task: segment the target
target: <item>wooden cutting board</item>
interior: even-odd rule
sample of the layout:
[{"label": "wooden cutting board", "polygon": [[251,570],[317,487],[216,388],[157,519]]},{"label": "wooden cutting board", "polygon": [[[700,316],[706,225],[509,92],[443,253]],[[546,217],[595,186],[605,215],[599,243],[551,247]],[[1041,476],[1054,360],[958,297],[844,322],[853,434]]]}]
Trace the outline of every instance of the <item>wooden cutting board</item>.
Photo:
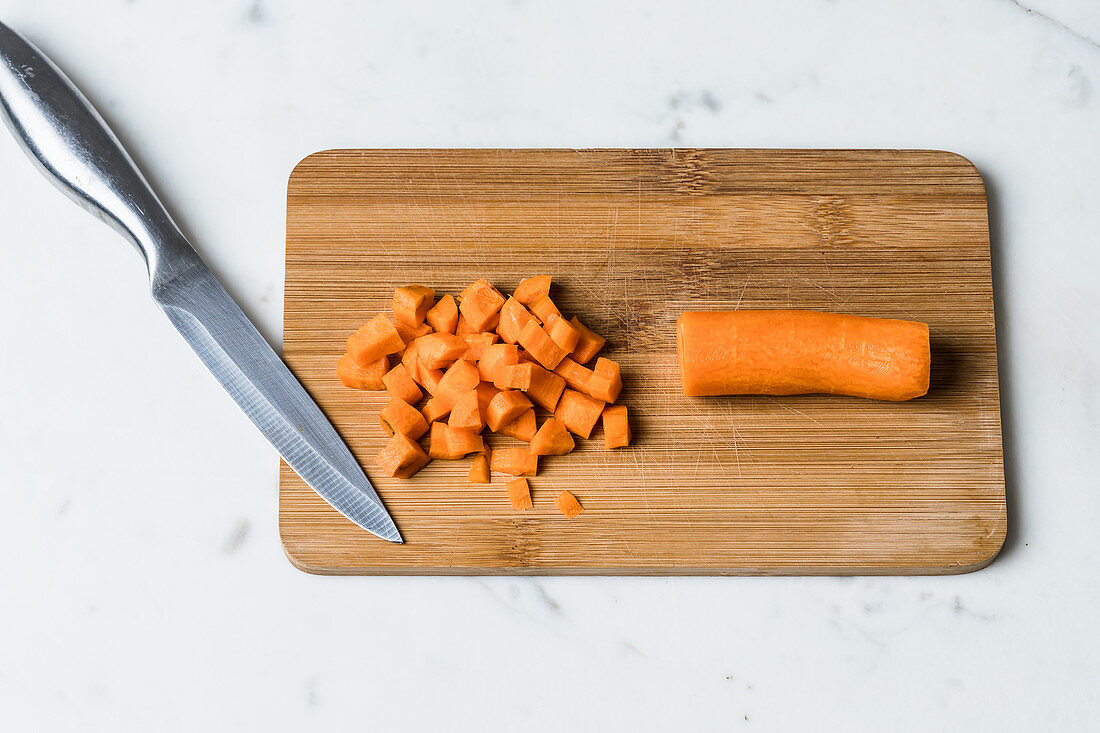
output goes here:
[{"label": "wooden cutting board", "polygon": [[[981,177],[967,159],[935,151],[665,150],[335,150],[309,156],[294,169],[288,187],[284,358],[344,436],[383,498],[408,544],[390,545],[357,528],[319,499],[284,463],[281,473],[280,528],[287,556],[307,572],[342,574],[934,574],[972,571],[990,563],[1005,538],[1006,516],[986,201]],[[545,459],[531,484],[535,507],[523,513],[510,510],[500,475],[488,486],[466,481],[470,461],[435,461],[409,481],[385,478],[372,460],[387,439],[376,418],[386,394],[347,390],[336,381],[335,366],[348,335],[377,312],[388,312],[392,290],[401,284],[420,283],[454,294],[481,276],[510,292],[523,276],[552,274],[556,303],[608,338],[607,356],[619,360],[636,442],[628,449],[605,451],[600,429],[569,456]],[[680,392],[673,323],[684,309],[800,308],[925,321],[930,325],[933,353],[932,386],[927,397],[901,404],[831,396],[685,398]],[[574,492],[587,511],[566,521],[552,503],[562,488]]]}]

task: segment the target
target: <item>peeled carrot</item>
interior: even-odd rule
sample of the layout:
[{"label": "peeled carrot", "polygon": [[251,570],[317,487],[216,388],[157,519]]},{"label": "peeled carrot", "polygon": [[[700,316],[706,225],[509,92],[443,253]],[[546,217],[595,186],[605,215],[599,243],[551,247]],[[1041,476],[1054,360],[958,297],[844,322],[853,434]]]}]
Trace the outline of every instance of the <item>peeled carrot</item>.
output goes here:
[{"label": "peeled carrot", "polygon": [[461,458],[471,453],[481,452],[485,449],[482,436],[471,430],[458,429],[441,422],[434,422],[431,426],[429,456],[434,459],[443,459],[452,460]]},{"label": "peeled carrot", "polygon": [[592,375],[589,380],[586,392],[596,399],[606,402],[612,403],[617,399],[622,387],[619,364],[603,357],[598,357]]},{"label": "peeled carrot", "polygon": [[[429,324],[423,323],[417,327],[410,327],[400,322],[394,324],[395,328],[407,347],[413,341],[417,338],[432,333],[432,329]],[[404,353],[405,349],[394,353],[400,356]]]},{"label": "peeled carrot", "polygon": [[500,434],[509,436],[525,442],[530,442],[536,433],[536,419],[534,409],[532,408],[523,412],[514,420],[504,425],[496,432]]},{"label": "peeled carrot", "polygon": [[543,368],[536,364],[531,364],[531,384],[526,391],[527,396],[536,404],[551,412],[556,408],[559,399],[565,387],[565,381],[558,375]]},{"label": "peeled carrot", "polygon": [[480,332],[469,325],[469,324],[460,312],[458,322],[456,328],[455,333],[460,336],[479,333]]},{"label": "peeled carrot", "polygon": [[439,383],[444,373],[441,369],[427,369],[421,366],[419,373],[419,383],[429,394],[433,395],[437,393]]},{"label": "peeled carrot", "polygon": [[419,387],[409,375],[405,365],[400,362],[382,377],[383,385],[392,397],[402,400],[410,404],[415,404],[421,399],[423,395]]},{"label": "peeled carrot", "polygon": [[515,476],[528,475],[537,475],[538,457],[527,448],[504,448],[492,450],[490,460],[490,467],[494,471]]},{"label": "peeled carrot", "polygon": [[594,376],[594,371],[579,364],[569,357],[565,357],[554,371],[555,374],[559,375],[570,388],[587,393],[590,379]]},{"label": "peeled carrot", "polygon": [[384,356],[363,366],[349,355],[345,353],[338,361],[337,368],[337,375],[341,382],[347,387],[364,390],[379,390],[385,387],[383,380],[388,366],[388,359]]},{"label": "peeled carrot", "polygon": [[468,475],[468,481],[476,483],[490,483],[490,476],[489,457],[484,453],[474,456]]},{"label": "peeled carrot", "polygon": [[543,323],[547,322],[553,317],[561,317],[560,311],[548,295],[542,295],[531,301],[527,306],[530,312]]},{"label": "peeled carrot", "polygon": [[398,398],[391,398],[379,415],[381,425],[390,434],[403,434],[415,441],[428,431],[429,423],[421,413],[412,405]]},{"label": "peeled carrot", "polygon": [[576,445],[572,436],[564,426],[556,418],[550,417],[540,426],[530,442],[530,451],[536,455],[564,455],[572,451]]},{"label": "peeled carrot", "polygon": [[538,365],[530,363],[526,363],[508,366],[504,366],[498,369],[493,384],[500,390],[517,389],[525,392],[531,387],[533,370]]},{"label": "peeled carrot", "polygon": [[474,388],[478,395],[478,402],[479,408],[483,422],[486,420],[488,407],[492,400],[500,391],[492,384],[482,381]]},{"label": "peeled carrot", "polygon": [[397,288],[393,296],[392,309],[396,319],[407,326],[412,327],[420,326],[424,322],[426,314],[433,304],[435,294],[432,289],[418,285],[411,285]]},{"label": "peeled carrot", "polygon": [[478,403],[478,393],[476,389],[472,389],[460,397],[452,408],[448,422],[451,427],[472,430],[479,433],[484,426],[484,419]]},{"label": "peeled carrot", "polygon": [[433,392],[433,397],[424,405],[424,415],[429,422],[436,421],[447,415],[464,394],[476,388],[479,382],[477,368],[469,361],[459,360],[453,363],[439,380]]},{"label": "peeled carrot", "polygon": [[555,418],[560,422],[571,432],[584,438],[589,438],[592,430],[603,411],[604,403],[589,396],[571,389],[565,389],[562,395],[555,413]]},{"label": "peeled carrot", "polygon": [[433,330],[440,333],[455,333],[459,315],[457,305],[452,295],[446,294],[438,300],[434,306],[426,312],[426,320]]},{"label": "peeled carrot", "polygon": [[513,297],[509,297],[500,310],[500,319],[496,330],[503,342],[511,344],[517,343],[520,331],[533,317],[523,305]]},{"label": "peeled carrot", "polygon": [[476,363],[480,358],[486,347],[497,342],[497,335],[492,333],[471,333],[460,336],[467,342],[468,347],[461,357],[464,360]]},{"label": "peeled carrot", "polygon": [[484,348],[478,362],[478,370],[482,381],[495,382],[499,370],[503,367],[517,364],[519,360],[519,351],[517,346],[506,344],[493,344]]},{"label": "peeled carrot", "polygon": [[567,491],[562,491],[555,500],[555,504],[559,511],[567,518],[571,519],[581,514],[584,510],[574,495]]},{"label": "peeled carrot", "polygon": [[807,311],[746,311],[684,312],[678,320],[677,339],[683,391],[685,395],[756,394],[785,395],[811,393],[829,393],[892,401],[907,400],[927,394],[931,363],[928,326],[924,323]]},{"label": "peeled carrot", "polygon": [[610,449],[628,446],[631,440],[631,433],[628,418],[628,411],[626,405],[609,405],[603,411],[602,418],[605,440],[605,448]]},{"label": "peeled carrot", "polygon": [[486,425],[494,432],[498,432],[504,426],[515,420],[525,411],[532,408],[532,402],[521,392],[513,390],[500,391],[489,403],[486,413]]},{"label": "peeled carrot", "polygon": [[446,401],[439,400],[433,397],[426,401],[421,410],[423,417],[429,424],[433,424],[437,421],[439,421],[446,417],[452,408]]},{"label": "peeled carrot", "polygon": [[393,324],[386,316],[378,314],[349,337],[347,341],[347,353],[358,363],[365,366],[383,357],[400,351],[405,348],[405,343]]},{"label": "peeled carrot", "polygon": [[570,356],[579,364],[586,364],[606,345],[606,339],[596,333],[580,322],[577,318],[573,317],[570,322],[578,331],[580,335],[578,343]]},{"label": "peeled carrot", "polygon": [[545,275],[523,279],[514,291],[514,296],[522,305],[527,305],[541,296],[548,296],[551,285],[551,276]]},{"label": "peeled carrot", "polygon": [[561,361],[566,356],[566,352],[553,342],[543,329],[536,322],[532,321],[526,324],[520,332],[519,343],[540,365],[549,370],[556,368]]},{"label": "peeled carrot", "polygon": [[487,279],[480,279],[464,291],[460,308],[462,314],[470,326],[479,332],[487,329],[491,321],[505,303],[505,299]]},{"label": "peeled carrot", "polygon": [[429,462],[429,457],[419,445],[401,433],[396,433],[374,459],[385,475],[398,478],[409,478]]},{"label": "peeled carrot", "polygon": [[512,510],[523,510],[532,508],[533,504],[527,479],[522,477],[506,482],[506,488]]},{"label": "peeled carrot", "polygon": [[423,366],[430,369],[446,368],[458,360],[465,352],[469,346],[464,338],[450,333],[433,333],[418,339],[414,342],[418,349],[417,357]]},{"label": "peeled carrot", "polygon": [[567,354],[571,353],[576,347],[580,338],[579,330],[559,315],[552,314],[544,325],[544,329],[549,337]]}]

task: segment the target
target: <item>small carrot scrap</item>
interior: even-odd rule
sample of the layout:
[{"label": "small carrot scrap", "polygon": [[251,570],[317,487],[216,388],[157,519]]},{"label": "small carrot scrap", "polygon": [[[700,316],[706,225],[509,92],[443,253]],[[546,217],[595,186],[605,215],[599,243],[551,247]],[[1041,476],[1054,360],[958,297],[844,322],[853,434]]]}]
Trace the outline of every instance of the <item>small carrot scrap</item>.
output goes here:
[{"label": "small carrot scrap", "polygon": [[390,434],[403,434],[415,441],[421,437],[429,428],[429,424],[424,415],[412,405],[398,398],[391,398],[380,413],[379,417],[382,427]]},{"label": "small carrot scrap", "polygon": [[420,326],[424,322],[426,314],[433,304],[435,293],[432,289],[418,285],[411,285],[397,288],[393,296],[392,309],[396,319],[407,326],[412,327]]},{"label": "small carrot scrap", "polygon": [[512,296],[506,300],[500,311],[500,319],[496,330],[503,342],[513,344],[517,343],[520,331],[533,317],[523,305]]},{"label": "small carrot scrap", "polygon": [[417,339],[414,343],[418,344],[418,353],[417,357],[424,366],[429,369],[445,368],[451,365],[463,355],[469,346],[464,338],[450,333],[434,333]]},{"label": "small carrot scrap", "polygon": [[427,322],[436,333],[455,333],[459,317],[458,307],[452,295],[446,294],[427,312],[426,317]]},{"label": "small carrot scrap", "polygon": [[491,470],[515,476],[528,475],[532,476],[537,474],[538,456],[534,455],[528,448],[508,448],[494,449],[491,454],[490,461]]},{"label": "small carrot scrap", "polygon": [[471,430],[458,429],[441,422],[435,422],[431,424],[430,443],[428,454],[430,458],[452,460],[462,458],[471,453],[476,453],[484,451],[485,446],[481,435]]},{"label": "small carrot scrap", "polygon": [[617,399],[622,387],[619,364],[603,357],[599,357],[596,362],[593,375],[589,380],[587,393],[591,396],[602,401],[612,403]]},{"label": "small carrot scrap", "polygon": [[534,408],[525,411],[516,419],[502,426],[497,432],[502,435],[506,435],[525,442],[530,442],[536,433],[536,420]]},{"label": "small carrot scrap", "polygon": [[487,279],[480,279],[473,284],[464,291],[460,307],[461,312],[470,326],[478,331],[487,330],[489,324],[505,303],[505,299]]},{"label": "small carrot scrap", "polygon": [[567,518],[571,519],[582,513],[584,509],[573,494],[567,491],[562,491],[555,500],[555,505],[562,514]]},{"label": "small carrot scrap", "polygon": [[498,336],[493,333],[470,333],[460,336],[467,342],[468,347],[461,357],[464,360],[477,363],[485,348],[497,342]]},{"label": "small carrot scrap", "polygon": [[528,310],[544,324],[553,317],[561,318],[560,311],[547,294],[536,298],[527,305]]},{"label": "small carrot scrap", "polygon": [[358,363],[365,366],[383,357],[400,351],[405,348],[405,344],[394,325],[386,316],[379,314],[352,334],[347,341],[347,353]]},{"label": "small carrot scrap", "polygon": [[629,446],[631,439],[631,432],[628,419],[628,408],[624,405],[609,405],[604,408],[602,417],[605,439],[605,448],[610,449]]},{"label": "small carrot scrap", "polygon": [[573,317],[570,322],[580,333],[579,341],[571,356],[578,364],[586,364],[606,345],[606,339],[596,333],[580,322],[577,318]]},{"label": "small carrot scrap", "polygon": [[580,338],[579,330],[559,315],[552,314],[544,325],[544,329],[549,337],[564,351],[569,355],[576,347]]},{"label": "small carrot scrap", "polygon": [[476,483],[490,483],[490,474],[489,457],[484,453],[474,456],[468,475],[468,481]]},{"label": "small carrot scrap", "polygon": [[404,364],[400,362],[382,377],[383,385],[392,397],[402,400],[410,404],[414,404],[421,400],[423,393],[416,383],[410,376]]},{"label": "small carrot scrap", "polygon": [[494,432],[499,432],[501,428],[515,420],[525,411],[532,408],[532,403],[523,393],[515,390],[507,390],[500,392],[491,399],[486,412],[486,425]]},{"label": "small carrot scrap", "polygon": [[565,357],[554,371],[555,374],[559,375],[570,388],[587,393],[589,386],[589,382],[594,375],[593,371],[579,364],[570,357]]},{"label": "small carrot scrap", "polygon": [[524,279],[519,283],[514,292],[515,299],[524,305],[528,305],[540,297],[544,296],[548,296],[551,285],[551,276],[544,275]]},{"label": "small carrot scrap", "polygon": [[506,489],[512,509],[519,510],[523,510],[532,508],[533,504],[528,483],[526,479],[521,477],[506,482]]},{"label": "small carrot scrap", "polygon": [[556,418],[550,417],[543,423],[530,441],[530,451],[537,455],[564,455],[572,451],[575,446],[575,441],[567,429]]},{"label": "small carrot scrap", "polygon": [[515,345],[505,344],[493,344],[484,348],[478,362],[478,369],[481,381],[495,382],[499,371],[502,367],[514,365],[519,362],[519,349]]},{"label": "small carrot scrap", "polygon": [[426,465],[430,459],[419,444],[409,439],[405,434],[396,433],[374,459],[385,475],[397,478],[409,478]]},{"label": "small carrot scrap", "polygon": [[349,355],[345,353],[338,361],[337,368],[337,375],[342,384],[348,387],[363,390],[379,390],[385,387],[383,381],[388,365],[388,359],[384,356],[363,366]]},{"label": "small carrot scrap", "polygon": [[536,364],[532,364],[531,384],[526,391],[527,396],[536,404],[551,412],[555,409],[559,399],[566,385],[564,380],[559,375],[544,369]]},{"label": "small carrot scrap", "polygon": [[479,433],[484,426],[484,419],[478,403],[478,393],[476,389],[471,389],[460,397],[452,408],[448,422],[451,427],[472,430]]},{"label": "small carrot scrap", "polygon": [[533,368],[538,366],[537,364],[526,363],[508,366],[504,366],[498,369],[493,384],[500,390],[517,389],[525,392],[530,389],[532,382]]},{"label": "small carrot scrap", "polygon": [[540,365],[549,370],[554,370],[565,356],[566,352],[553,342],[543,329],[536,322],[532,321],[525,325],[520,334],[519,343]]},{"label": "small carrot scrap", "polygon": [[560,422],[571,432],[584,438],[589,438],[592,430],[603,411],[604,403],[589,396],[571,389],[565,389],[562,395],[555,413],[555,418]]}]

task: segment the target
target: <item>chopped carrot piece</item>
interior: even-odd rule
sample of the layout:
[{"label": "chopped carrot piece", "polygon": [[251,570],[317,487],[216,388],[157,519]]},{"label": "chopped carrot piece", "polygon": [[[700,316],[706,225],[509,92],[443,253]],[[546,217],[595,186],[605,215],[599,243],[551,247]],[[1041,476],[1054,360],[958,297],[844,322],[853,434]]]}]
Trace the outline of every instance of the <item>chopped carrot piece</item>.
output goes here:
[{"label": "chopped carrot piece", "polygon": [[388,359],[384,356],[363,366],[349,355],[345,353],[338,361],[337,368],[337,375],[340,381],[347,387],[364,390],[378,390],[384,388],[383,378],[388,368]]},{"label": "chopped carrot piece", "polygon": [[631,440],[631,433],[628,418],[628,408],[624,405],[609,405],[604,409],[602,417],[605,439],[605,447],[609,449],[628,446]]},{"label": "chopped carrot piece", "polygon": [[486,333],[495,332],[499,325],[499,319],[500,317],[499,312],[492,316],[479,332]]},{"label": "chopped carrot piece", "polygon": [[532,383],[533,368],[539,365],[528,363],[501,367],[497,369],[493,385],[502,390],[515,389],[525,391],[529,389]]},{"label": "chopped carrot piece", "polygon": [[552,314],[544,325],[544,329],[549,337],[566,353],[571,353],[578,343],[580,338],[580,331],[570,323],[560,316],[556,316]]},{"label": "chopped carrot piece", "polygon": [[409,327],[418,327],[424,322],[426,314],[433,304],[435,293],[432,289],[418,285],[411,285],[397,288],[393,296],[392,309],[397,320]]},{"label": "chopped carrot piece", "polygon": [[384,429],[391,434],[404,434],[412,440],[417,440],[428,430],[429,424],[424,415],[412,405],[398,398],[391,398],[379,415],[380,421]]},{"label": "chopped carrot piece", "polygon": [[520,331],[533,317],[523,305],[512,296],[506,300],[500,311],[500,320],[496,330],[503,342],[511,344],[517,343]]},{"label": "chopped carrot piece", "polygon": [[507,482],[505,486],[512,509],[519,510],[523,510],[532,508],[533,504],[528,483],[526,479],[521,477]]},{"label": "chopped carrot piece", "polygon": [[424,407],[424,413],[429,422],[440,419],[449,413],[461,397],[467,392],[474,390],[480,381],[477,369],[470,361],[458,360],[443,374],[432,392],[433,396]]},{"label": "chopped carrot piece", "polygon": [[468,344],[462,337],[449,333],[434,333],[417,339],[415,343],[419,344],[417,357],[423,366],[430,369],[446,368],[458,360],[468,348]]},{"label": "chopped carrot piece", "polygon": [[584,510],[574,495],[567,491],[562,491],[555,501],[555,505],[562,514],[567,518],[571,519],[581,514]]},{"label": "chopped carrot piece", "polygon": [[427,312],[426,317],[427,322],[435,332],[444,333],[455,333],[459,315],[457,305],[452,295],[446,294]]},{"label": "chopped carrot piece", "polygon": [[396,433],[377,455],[375,459],[385,475],[398,478],[409,478],[426,465],[430,459],[421,446],[401,433]]},{"label": "chopped carrot piece", "polygon": [[500,391],[495,386],[490,383],[481,381],[474,390],[478,393],[478,402],[479,408],[483,422],[486,422],[488,407],[492,400]]},{"label": "chopped carrot piece", "polygon": [[525,325],[520,334],[519,342],[541,366],[549,370],[555,369],[567,353],[557,346],[536,322],[532,321]]},{"label": "chopped carrot piece", "polygon": [[491,470],[515,476],[537,475],[538,456],[534,455],[528,448],[498,448],[491,452],[490,462]]},{"label": "chopped carrot piece", "polygon": [[448,423],[451,427],[471,430],[478,432],[484,428],[484,419],[479,406],[477,389],[471,389],[460,397],[451,410]]},{"label": "chopped carrot piece", "polygon": [[456,328],[455,333],[460,336],[479,333],[477,329],[472,328],[460,312],[458,322]]},{"label": "chopped carrot piece", "polygon": [[604,403],[589,396],[571,389],[565,389],[562,395],[555,413],[555,418],[560,422],[571,432],[584,438],[589,438],[592,430],[603,410]]},{"label": "chopped carrot piece", "polygon": [[464,291],[460,307],[461,312],[470,326],[478,331],[486,330],[491,320],[499,311],[505,302],[505,299],[487,279],[480,279],[473,284]]},{"label": "chopped carrot piece", "polygon": [[493,344],[484,348],[478,362],[478,370],[482,381],[494,382],[500,369],[505,366],[510,366],[518,363],[518,346],[506,344]]},{"label": "chopped carrot piece", "polygon": [[429,424],[433,424],[447,416],[451,409],[446,402],[435,397],[431,397],[424,405],[421,409],[422,414],[424,418]]},{"label": "chopped carrot piece", "polygon": [[603,347],[606,343],[606,339],[600,336],[585,326],[574,316],[570,322],[580,333],[580,338],[576,347],[571,354],[571,357],[578,363],[583,365],[590,361]]},{"label": "chopped carrot piece", "polygon": [[527,306],[530,312],[544,324],[553,317],[561,317],[560,311],[548,295],[543,295],[530,302]]},{"label": "chopped carrot piece", "polygon": [[391,396],[411,404],[417,403],[424,396],[417,384],[410,376],[404,364],[400,362],[381,378],[384,386]]},{"label": "chopped carrot piece", "polygon": [[548,295],[551,287],[551,276],[545,275],[523,279],[514,291],[514,296],[522,305],[528,305],[539,297]]},{"label": "chopped carrot piece", "polygon": [[612,403],[617,399],[622,387],[619,364],[603,357],[599,357],[596,362],[593,375],[589,380],[587,393],[591,396],[602,401]]},{"label": "chopped carrot piece", "polygon": [[530,451],[537,455],[563,455],[572,451],[576,445],[572,436],[564,426],[556,418],[552,417],[546,420],[530,441]]},{"label": "chopped carrot piece", "polygon": [[475,456],[468,474],[468,481],[476,483],[490,483],[490,473],[489,458],[484,452]]},{"label": "chopped carrot piece", "polygon": [[379,314],[349,337],[347,341],[347,353],[358,363],[365,366],[389,354],[398,352],[405,348],[405,343],[394,326],[386,316]]},{"label": "chopped carrot piece", "polygon": [[586,367],[582,366],[569,357],[565,357],[559,364],[554,373],[560,376],[570,388],[587,393],[590,379],[594,376],[594,372]]},{"label": "chopped carrot piece", "polygon": [[431,426],[430,443],[428,454],[431,458],[452,460],[464,457],[470,453],[482,452],[485,448],[482,436],[471,430],[458,429],[441,422],[433,422]]},{"label": "chopped carrot piece", "polygon": [[532,408],[532,403],[521,391],[507,390],[499,393],[493,397],[488,406],[486,413],[486,425],[494,432],[498,432],[504,426],[515,420],[525,411]]},{"label": "chopped carrot piece", "polygon": [[566,385],[564,379],[558,375],[543,368],[536,364],[532,364],[532,375],[530,387],[526,391],[527,396],[536,404],[551,412],[554,410]]},{"label": "chopped carrot piece", "polygon": [[[398,321],[395,325],[396,330],[404,342],[406,347],[417,338],[432,333],[432,329],[429,324],[423,323],[417,327],[410,327]],[[405,349],[394,353],[401,355],[404,353]]]},{"label": "chopped carrot piece", "polygon": [[525,442],[530,442],[536,433],[536,420],[534,408],[525,411],[517,418],[501,427],[497,432],[502,435],[506,435]]},{"label": "chopped carrot piece", "polygon": [[460,336],[467,342],[468,347],[461,358],[464,360],[476,363],[487,346],[496,343],[498,336],[493,333],[471,333]]},{"label": "chopped carrot piece", "polygon": [[430,394],[434,396],[438,389],[438,385],[444,374],[443,370],[439,369],[427,369],[422,367],[420,370],[420,380],[419,384]]}]

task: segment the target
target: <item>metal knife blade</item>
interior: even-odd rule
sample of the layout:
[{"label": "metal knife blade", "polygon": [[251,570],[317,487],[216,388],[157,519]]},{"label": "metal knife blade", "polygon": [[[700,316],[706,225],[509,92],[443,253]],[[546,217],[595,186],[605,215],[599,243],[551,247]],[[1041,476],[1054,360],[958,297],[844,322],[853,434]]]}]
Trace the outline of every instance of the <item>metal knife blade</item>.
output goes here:
[{"label": "metal knife blade", "polygon": [[176,226],[129,156],[92,106],[53,63],[14,31],[0,22],[0,115],[30,158],[61,191],[127,238],[143,254],[148,267],[153,298],[225,389],[295,471],[332,506],[357,525],[390,542],[404,541],[363,471],[324,414],[220,284]]}]

